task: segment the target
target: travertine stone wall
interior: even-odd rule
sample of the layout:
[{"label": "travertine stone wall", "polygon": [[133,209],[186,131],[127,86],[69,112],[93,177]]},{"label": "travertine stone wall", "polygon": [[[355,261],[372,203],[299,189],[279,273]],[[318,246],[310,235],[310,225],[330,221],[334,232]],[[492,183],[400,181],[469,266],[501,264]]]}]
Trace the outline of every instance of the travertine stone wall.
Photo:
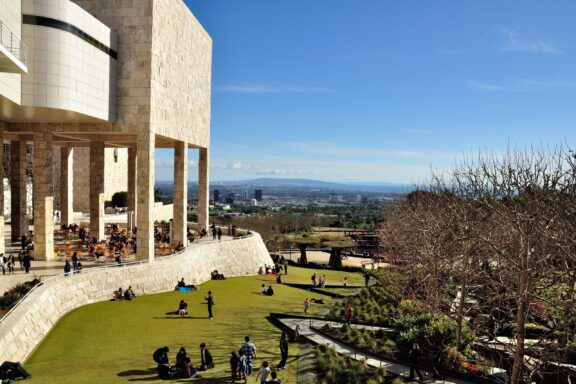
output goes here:
[{"label": "travertine stone wall", "polygon": [[187,202],[188,198],[187,189],[187,181],[188,147],[186,143],[182,142],[175,142],[174,159],[174,176],[173,199],[173,217],[172,242],[174,245],[178,245],[179,243],[186,244],[187,234]]},{"label": "travertine stone wall", "polygon": [[209,151],[206,147],[199,150],[198,173],[198,226],[200,231],[203,228],[208,229],[209,224],[208,219],[209,221]]},{"label": "travertine stone wall", "polygon": [[53,218],[53,148],[52,133],[48,132],[35,132],[34,137],[34,181],[33,185],[34,207],[34,258],[38,260],[50,260],[54,258],[54,242],[53,233],[54,229]]},{"label": "travertine stone wall", "polygon": [[[136,182],[137,178],[136,176],[137,172],[136,163],[136,155],[137,151],[135,147],[130,147],[128,150],[128,173],[127,177],[128,181],[127,189],[128,201],[128,211],[136,211]],[[135,216],[133,219],[136,220]]]},{"label": "travertine stone wall", "polygon": [[10,146],[11,165],[12,169],[11,180],[11,241],[18,241],[22,235],[28,233],[27,200],[27,188],[26,165],[26,142],[20,141],[11,141]]},{"label": "travertine stone wall", "polygon": [[[128,187],[127,176],[128,178],[128,149],[122,148],[106,148],[104,155],[104,173],[105,177],[104,184],[104,200],[111,200],[114,193],[122,191],[127,191]],[[90,186],[90,149],[80,147],[74,149],[73,161],[74,165],[73,171],[74,175],[73,181],[74,193],[73,203],[74,211],[79,212],[90,212],[89,200],[84,197],[89,196]]]},{"label": "travertine stone wall", "polygon": [[113,267],[91,272],[87,270],[81,274],[61,278],[38,289],[20,305],[10,317],[0,325],[0,349],[3,359],[11,361],[25,361],[62,316],[68,312],[87,304],[109,300],[117,288],[131,285],[137,295],[160,293],[173,290],[178,280],[182,277],[194,284],[200,284],[210,279],[210,272],[217,269],[228,277],[250,275],[256,275],[259,266],[273,263],[259,235],[254,234],[246,238],[212,243],[199,244],[189,248],[182,254],[158,259],[154,262],[135,266]]},{"label": "travertine stone wall", "polygon": [[[208,148],[210,141],[210,111],[212,40],[182,0],[153,0],[153,7],[151,85],[151,127],[153,132],[201,147]],[[167,25],[174,26],[166,29]]]},{"label": "travertine stone wall", "polygon": [[136,221],[137,225],[137,258],[140,260],[154,260],[154,229],[153,216],[154,194],[154,184],[155,180],[154,175],[154,163],[155,153],[154,149],[155,141],[153,134],[145,132],[138,132],[137,153],[137,217]]},{"label": "travertine stone wall", "polygon": [[99,241],[105,239],[104,224],[104,154],[105,150],[103,142],[94,142],[90,142],[90,191],[89,195],[90,205],[90,237],[96,237]]},{"label": "travertine stone wall", "polygon": [[[4,205],[5,201],[4,196],[4,168],[3,163],[0,167],[0,254],[3,254],[5,251],[5,246],[4,223]],[[3,146],[4,138],[4,132],[5,126],[4,122],[0,122],[0,144],[2,144],[0,150],[0,158],[4,160],[4,144]]]},{"label": "travertine stone wall", "polygon": [[74,176],[73,169],[73,149],[69,147],[62,147],[60,151],[60,223],[67,225],[73,223],[73,180]]}]

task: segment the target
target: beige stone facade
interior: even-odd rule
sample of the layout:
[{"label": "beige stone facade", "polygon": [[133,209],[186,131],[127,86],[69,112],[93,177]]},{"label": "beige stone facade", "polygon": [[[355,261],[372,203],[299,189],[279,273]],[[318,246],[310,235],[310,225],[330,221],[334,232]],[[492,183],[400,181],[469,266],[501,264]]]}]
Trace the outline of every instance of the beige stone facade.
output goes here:
[{"label": "beige stone facade", "polygon": [[162,258],[153,262],[119,268],[88,269],[79,274],[68,277],[60,277],[46,283],[37,289],[7,318],[0,324],[0,349],[3,353],[3,359],[13,361],[24,361],[63,315],[81,306],[96,302],[110,300],[115,289],[131,285],[137,295],[151,294],[174,290],[175,277],[185,276],[186,281],[198,285],[210,279],[210,273],[215,269],[229,277],[249,275],[256,275],[259,266],[271,265],[272,261],[259,235],[255,233],[242,239],[195,245],[189,248],[182,254]]},{"label": "beige stone facade", "polygon": [[[180,178],[177,185],[178,200],[174,206],[177,240],[185,233],[187,201],[187,172],[182,173],[182,158],[187,158],[188,148],[199,148],[199,227],[206,227],[208,223],[208,174],[210,135],[210,112],[212,41],[182,0],[7,0],[12,4],[21,1],[21,8],[12,13],[21,13],[20,37],[30,53],[28,73],[15,75],[21,85],[21,101],[12,97],[9,89],[0,82],[0,121],[4,122],[4,140],[14,143],[34,142],[34,171],[34,228],[39,259],[52,259],[54,191],[59,192],[58,201],[69,204],[71,194],[73,210],[91,213],[91,229],[99,239],[103,236],[103,202],[110,199],[113,193],[122,190],[129,192],[129,205],[138,228],[138,259],[153,260],[154,154],[156,148],[175,148],[178,153],[175,159]],[[66,176],[69,180],[59,180],[55,190],[52,171],[48,172],[54,156],[62,162],[62,155],[58,156],[57,147],[73,149],[72,172],[60,165],[58,174]],[[26,218],[21,209],[12,212],[12,221],[23,227]]]}]

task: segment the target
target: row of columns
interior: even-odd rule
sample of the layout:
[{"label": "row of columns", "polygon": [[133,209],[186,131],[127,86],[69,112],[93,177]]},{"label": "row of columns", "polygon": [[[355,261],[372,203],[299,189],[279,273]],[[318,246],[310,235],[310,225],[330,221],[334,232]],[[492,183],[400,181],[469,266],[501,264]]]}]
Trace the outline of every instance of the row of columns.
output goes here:
[{"label": "row of columns", "polygon": [[[154,134],[142,133],[138,135],[137,147],[128,149],[128,210],[137,213],[135,220],[138,229],[137,236],[137,258],[141,260],[154,260],[154,159],[155,141]],[[53,141],[51,132],[35,132],[34,137],[33,179],[35,259],[52,259],[54,254],[54,223],[53,219],[54,201],[53,174]],[[11,163],[12,169],[11,192],[11,204],[12,216],[11,225],[12,241],[18,241],[21,235],[28,232],[28,217],[26,213],[26,141],[11,141]],[[175,245],[181,242],[186,245],[187,236],[188,164],[188,143],[177,141],[174,146],[174,206],[172,243]],[[90,142],[90,235],[100,240],[105,239],[104,224],[104,142]],[[61,147],[61,175],[60,182],[61,214],[60,219],[63,224],[73,223],[72,147]],[[208,148],[199,148],[198,224],[200,228],[208,228]],[[4,253],[3,218],[4,209],[3,184],[0,188],[0,224],[1,228],[0,253]],[[3,126],[0,124],[0,141],[4,136]],[[3,159],[3,145],[0,154]],[[3,167],[2,171],[0,180],[3,180]]]}]

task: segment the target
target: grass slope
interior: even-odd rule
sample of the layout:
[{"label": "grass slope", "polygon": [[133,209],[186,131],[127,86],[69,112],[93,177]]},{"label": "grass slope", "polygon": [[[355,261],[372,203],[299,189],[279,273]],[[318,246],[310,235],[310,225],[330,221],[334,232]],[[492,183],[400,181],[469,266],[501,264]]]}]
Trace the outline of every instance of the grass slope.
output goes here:
[{"label": "grass slope", "polygon": [[[32,382],[45,383],[102,383],[161,382],[154,371],[155,364],[150,357],[156,348],[166,345],[170,347],[170,357],[173,362],[179,347],[184,346],[191,355],[194,364],[199,365],[199,343],[206,342],[215,359],[216,368],[202,373],[202,379],[181,379],[176,382],[215,383],[230,382],[228,360],[231,351],[239,348],[245,335],[250,335],[257,347],[259,359],[254,362],[258,368],[265,359],[274,367],[279,361],[278,341],[281,332],[265,319],[270,312],[302,314],[304,298],[311,295],[303,290],[275,284],[273,276],[255,276],[228,279],[221,281],[210,281],[202,285],[200,291],[185,293],[174,292],[138,297],[130,302],[105,302],[88,305],[66,315],[54,328],[26,363],[25,367],[33,376]],[[291,343],[287,369],[279,374],[284,384],[297,383],[296,369],[299,352],[298,345]],[[359,284],[363,282],[362,276],[358,274],[330,271],[321,271],[332,282],[341,282],[344,276],[348,276],[349,284]],[[287,280],[296,283],[307,283],[314,271],[290,266]],[[215,299],[214,320],[208,320],[204,298],[208,290],[212,290]],[[188,303],[189,314],[184,320],[172,314],[181,298]],[[272,297],[259,296],[259,286],[263,283],[273,285],[276,295]],[[311,314],[321,312],[326,306],[311,306]],[[334,303],[332,299],[324,297],[326,304]]]}]

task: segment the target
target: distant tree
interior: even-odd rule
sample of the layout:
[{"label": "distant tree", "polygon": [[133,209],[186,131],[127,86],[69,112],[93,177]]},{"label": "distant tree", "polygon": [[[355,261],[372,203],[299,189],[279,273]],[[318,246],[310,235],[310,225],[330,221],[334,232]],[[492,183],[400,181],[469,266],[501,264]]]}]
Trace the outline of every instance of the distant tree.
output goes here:
[{"label": "distant tree", "polygon": [[299,249],[300,253],[300,261],[299,261],[301,265],[306,265],[307,263],[307,256],[306,252],[308,247],[315,245],[318,243],[315,239],[310,238],[306,237],[300,237],[302,238],[297,238],[292,240],[295,246]]},{"label": "distant tree", "polygon": [[126,191],[120,191],[122,192],[117,192],[113,194],[112,198],[111,203],[112,206],[121,207],[127,207],[128,205],[128,195]]},{"label": "distant tree", "polygon": [[338,239],[330,241],[324,242],[323,241],[322,246],[330,247],[331,249],[329,263],[330,266],[338,268],[342,266],[342,250],[347,249],[354,248],[354,243],[349,239]]}]

